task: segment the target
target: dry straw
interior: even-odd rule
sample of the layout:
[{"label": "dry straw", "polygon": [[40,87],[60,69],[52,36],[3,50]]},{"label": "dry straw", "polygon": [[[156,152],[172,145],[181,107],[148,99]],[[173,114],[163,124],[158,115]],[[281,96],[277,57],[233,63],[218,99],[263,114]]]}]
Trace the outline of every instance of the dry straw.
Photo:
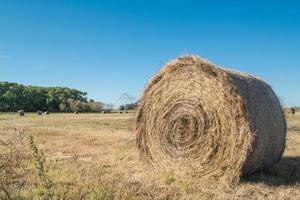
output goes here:
[{"label": "dry straw", "polygon": [[143,93],[136,114],[135,122],[136,140],[140,153],[141,158],[153,166],[158,167],[175,172],[228,181],[238,181],[241,175],[246,175],[261,169],[268,169],[281,159],[285,146],[286,128],[285,117],[278,99],[269,85],[257,78],[241,73],[219,68],[205,60],[195,56],[187,56],[178,58],[164,65],[159,73],[151,79]]}]

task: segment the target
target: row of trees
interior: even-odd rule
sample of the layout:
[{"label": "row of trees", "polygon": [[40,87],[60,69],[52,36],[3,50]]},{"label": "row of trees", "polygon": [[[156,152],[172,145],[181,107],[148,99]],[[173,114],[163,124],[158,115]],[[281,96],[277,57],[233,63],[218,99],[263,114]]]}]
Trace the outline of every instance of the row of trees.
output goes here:
[{"label": "row of trees", "polygon": [[137,106],[139,104],[135,103],[126,103],[128,104],[120,105],[119,110],[134,110]]},{"label": "row of trees", "polygon": [[102,103],[98,102],[90,101],[91,102],[86,102],[72,99],[68,99],[67,101],[60,104],[59,106],[59,110],[62,112],[71,112],[75,111],[86,112],[100,112],[103,108],[104,105]]},{"label": "row of trees", "polygon": [[75,89],[71,89],[66,87],[47,87],[25,86],[21,84],[5,82],[0,82],[0,112],[14,112],[18,110],[22,109],[28,112],[34,112],[38,110],[46,110],[54,112],[61,111],[68,112],[72,111],[95,112],[101,111],[103,104],[100,102],[94,102],[93,100],[87,101],[87,93]]}]

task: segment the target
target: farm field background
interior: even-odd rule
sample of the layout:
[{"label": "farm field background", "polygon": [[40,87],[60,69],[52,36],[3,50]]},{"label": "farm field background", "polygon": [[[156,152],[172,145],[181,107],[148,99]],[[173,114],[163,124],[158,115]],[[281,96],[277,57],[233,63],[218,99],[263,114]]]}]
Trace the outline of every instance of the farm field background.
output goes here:
[{"label": "farm field background", "polygon": [[[204,182],[196,178],[176,176],[158,169],[153,169],[139,161],[139,156],[135,146],[135,138],[132,129],[132,120],[135,113],[91,114],[54,114],[39,116],[30,113],[23,117],[19,117],[15,113],[7,114],[3,112],[0,116],[0,141],[17,141],[16,137],[20,132],[33,137],[34,143],[44,152],[46,173],[52,184],[51,189],[51,198],[56,199],[300,199],[300,114],[287,116],[288,130],[286,148],[283,158],[274,168],[267,172],[258,173],[242,179],[237,186],[228,186],[224,184]],[[30,156],[24,160],[27,170],[19,178],[23,180],[22,189],[11,188],[10,195],[16,197],[21,197],[25,199],[37,199],[45,196],[45,189],[38,175],[33,159]],[[4,154],[10,150],[4,143],[0,143],[0,150]],[[27,147],[27,143],[22,143],[20,148],[30,152]],[[0,199],[5,197],[5,193],[0,190]],[[0,176],[2,183],[7,180]]]}]

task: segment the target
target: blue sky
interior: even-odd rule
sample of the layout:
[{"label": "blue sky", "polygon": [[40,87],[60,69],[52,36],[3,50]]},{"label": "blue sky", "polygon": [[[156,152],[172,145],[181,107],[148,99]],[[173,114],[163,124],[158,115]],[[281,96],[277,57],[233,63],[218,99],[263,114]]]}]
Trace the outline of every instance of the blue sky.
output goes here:
[{"label": "blue sky", "polygon": [[96,99],[108,103],[118,104],[118,100],[121,94],[125,92],[138,97],[150,77],[158,71],[162,64],[178,55],[189,54],[197,54],[218,65],[242,71],[253,74],[264,79],[272,85],[284,105],[300,105],[300,4],[295,1],[220,1],[212,0],[208,1],[174,0],[157,1],[127,0],[104,1],[48,0],[18,0],[0,0],[0,80],[16,82],[28,85],[51,86],[66,86],[88,92],[90,98]]}]

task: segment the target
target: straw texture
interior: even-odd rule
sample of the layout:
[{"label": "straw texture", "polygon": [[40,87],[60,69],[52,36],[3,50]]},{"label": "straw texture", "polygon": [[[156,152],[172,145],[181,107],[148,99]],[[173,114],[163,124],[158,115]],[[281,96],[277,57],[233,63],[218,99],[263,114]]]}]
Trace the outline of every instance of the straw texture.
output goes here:
[{"label": "straw texture", "polygon": [[146,161],[153,166],[179,173],[196,175],[231,181],[238,181],[241,175],[246,175],[261,169],[270,167],[280,160],[285,147],[286,123],[279,101],[269,85],[259,79],[243,73],[222,69],[217,67],[205,60],[195,56],[179,57],[163,66],[159,73],[150,80],[141,97],[135,119],[136,142],[142,159]]}]

